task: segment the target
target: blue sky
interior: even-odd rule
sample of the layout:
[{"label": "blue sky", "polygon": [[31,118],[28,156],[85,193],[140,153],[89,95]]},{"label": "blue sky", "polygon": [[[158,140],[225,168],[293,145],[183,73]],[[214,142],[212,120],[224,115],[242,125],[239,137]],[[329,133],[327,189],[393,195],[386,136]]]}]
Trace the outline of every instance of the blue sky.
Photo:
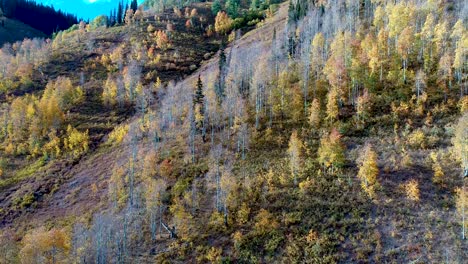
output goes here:
[{"label": "blue sky", "polygon": [[[48,5],[52,5],[56,8],[69,13],[76,14],[79,18],[88,19],[92,19],[97,16],[103,14],[109,14],[111,10],[117,7],[119,0],[35,0],[38,2]],[[143,0],[138,0],[139,4],[143,2]],[[125,4],[126,0],[124,0]]]}]

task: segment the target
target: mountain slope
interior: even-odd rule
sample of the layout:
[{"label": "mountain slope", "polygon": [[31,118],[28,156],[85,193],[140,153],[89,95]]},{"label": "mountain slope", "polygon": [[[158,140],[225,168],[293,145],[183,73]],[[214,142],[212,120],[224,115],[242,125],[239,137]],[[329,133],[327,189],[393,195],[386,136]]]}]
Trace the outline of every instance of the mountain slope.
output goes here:
[{"label": "mountain slope", "polygon": [[0,27],[0,47],[7,43],[13,43],[17,41],[21,41],[25,38],[45,38],[46,36],[45,34],[21,22],[17,20],[5,18],[5,27]]},{"label": "mountain slope", "polygon": [[[467,134],[466,70],[455,62],[464,56],[467,35],[459,10],[466,9],[463,1],[376,3],[345,1],[309,3],[301,0],[266,7],[259,16],[254,12],[232,20],[225,13],[211,14],[211,3],[196,3],[184,9],[164,9],[162,14],[148,12],[122,26],[63,32],[52,42],[48,59],[33,62],[30,83],[12,73],[9,80],[18,84],[3,93],[5,132],[2,159],[4,173],[0,181],[0,248],[9,262],[27,261],[34,257],[65,262],[96,263],[349,263],[463,263],[468,254],[467,241],[460,238],[465,178],[461,177]],[[51,98],[63,103],[63,120],[43,117],[55,102]],[[35,116],[45,123],[52,119],[51,129],[37,128]],[[219,28],[226,25],[241,28],[227,35]],[[16,137],[11,130],[31,133],[25,138]],[[42,153],[33,148],[35,141],[40,141]]]}]

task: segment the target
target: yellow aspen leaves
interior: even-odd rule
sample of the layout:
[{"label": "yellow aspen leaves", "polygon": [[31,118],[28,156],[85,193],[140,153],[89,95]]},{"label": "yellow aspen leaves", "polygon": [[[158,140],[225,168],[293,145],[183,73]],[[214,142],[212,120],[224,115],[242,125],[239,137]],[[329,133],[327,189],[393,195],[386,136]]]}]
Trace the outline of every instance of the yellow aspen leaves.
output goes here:
[{"label": "yellow aspen leaves", "polygon": [[358,164],[359,168],[358,177],[360,180],[362,189],[367,193],[369,197],[374,198],[375,196],[376,187],[378,186],[377,178],[379,171],[377,164],[377,155],[370,144],[367,144],[358,160]]}]

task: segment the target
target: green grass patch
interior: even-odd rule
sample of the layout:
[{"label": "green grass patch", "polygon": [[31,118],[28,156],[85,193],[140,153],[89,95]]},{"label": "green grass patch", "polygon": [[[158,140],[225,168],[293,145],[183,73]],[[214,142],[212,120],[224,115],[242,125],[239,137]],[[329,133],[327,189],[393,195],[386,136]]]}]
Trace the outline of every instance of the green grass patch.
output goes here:
[{"label": "green grass patch", "polygon": [[7,179],[1,180],[0,181],[0,189],[4,188],[20,181],[30,177],[35,173],[47,163],[47,161],[45,157],[41,157],[33,163],[21,169],[13,176]]}]

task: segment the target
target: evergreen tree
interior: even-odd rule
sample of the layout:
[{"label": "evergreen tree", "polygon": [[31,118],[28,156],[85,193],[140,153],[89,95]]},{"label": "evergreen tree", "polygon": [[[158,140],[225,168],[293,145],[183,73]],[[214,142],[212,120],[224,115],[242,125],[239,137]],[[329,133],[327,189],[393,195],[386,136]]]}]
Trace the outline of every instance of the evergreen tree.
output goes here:
[{"label": "evergreen tree", "polygon": [[138,8],[138,4],[137,0],[132,0],[130,7],[135,13]]},{"label": "evergreen tree", "polygon": [[203,84],[201,80],[200,76],[198,76],[197,85],[196,83],[196,88],[194,96],[193,103],[194,105],[199,104],[204,104],[204,103]]},{"label": "evergreen tree", "polygon": [[218,14],[218,12],[222,10],[222,6],[220,0],[215,0],[212,5],[211,10],[214,15]]},{"label": "evergreen tree", "polygon": [[251,2],[250,9],[253,10],[257,10],[259,8],[260,4],[260,0],[252,0]]},{"label": "evergreen tree", "polygon": [[226,9],[228,15],[232,18],[234,18],[238,16],[239,7],[240,5],[240,1],[238,0],[228,0],[225,5],[225,9]]},{"label": "evergreen tree", "polygon": [[116,22],[119,24],[123,23],[122,22],[123,12],[123,6],[122,2],[119,2],[117,11],[117,15],[116,19],[117,18]]},{"label": "evergreen tree", "polygon": [[215,85],[215,93],[219,104],[221,104],[223,99],[225,95],[224,86],[225,67],[226,65],[226,55],[224,49],[224,42],[221,46],[220,50],[219,61],[218,65],[219,67],[218,79],[216,84]]},{"label": "evergreen tree", "polygon": [[114,22],[114,10],[111,10],[107,20],[108,24],[107,26],[109,26],[107,27],[113,26]]},{"label": "evergreen tree", "polygon": [[122,16],[122,22],[125,22],[125,17],[129,8],[129,7],[128,0],[124,6],[124,8]]},{"label": "evergreen tree", "polygon": [[[195,125],[196,125],[198,131],[203,131],[204,124],[204,120],[205,104],[203,90],[203,84],[199,75],[197,82],[194,96],[193,97],[193,109]],[[203,132],[203,141],[205,141],[205,136]]]},{"label": "evergreen tree", "polygon": [[61,10],[57,10],[51,6],[47,6],[41,3],[37,3],[37,1],[23,0],[2,0],[0,7],[6,17],[7,17],[16,19],[37,29],[49,35],[57,31],[69,29],[73,24],[78,24],[78,20],[76,16],[62,12]]}]

